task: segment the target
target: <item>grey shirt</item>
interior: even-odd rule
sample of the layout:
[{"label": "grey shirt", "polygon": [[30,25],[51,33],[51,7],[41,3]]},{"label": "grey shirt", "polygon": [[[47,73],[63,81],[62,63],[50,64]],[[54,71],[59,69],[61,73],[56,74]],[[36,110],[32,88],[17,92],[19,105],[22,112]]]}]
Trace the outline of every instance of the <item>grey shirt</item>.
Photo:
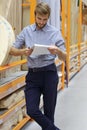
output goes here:
[{"label": "grey shirt", "polygon": [[[28,25],[30,26],[25,27],[17,37],[15,43],[13,43],[13,46],[17,48],[22,48],[23,45],[25,45],[25,47],[30,47],[30,48],[35,44],[49,45],[53,45],[52,44],[57,46],[63,51],[65,51],[64,41],[62,37],[61,32],[53,26],[48,24],[49,23],[47,23],[44,28],[40,29],[42,30],[37,30],[36,28],[36,24]],[[32,56],[29,56],[27,57],[28,61],[28,66],[29,68],[40,67],[46,66],[51,64],[54,63],[56,55],[48,54],[44,55]]]}]

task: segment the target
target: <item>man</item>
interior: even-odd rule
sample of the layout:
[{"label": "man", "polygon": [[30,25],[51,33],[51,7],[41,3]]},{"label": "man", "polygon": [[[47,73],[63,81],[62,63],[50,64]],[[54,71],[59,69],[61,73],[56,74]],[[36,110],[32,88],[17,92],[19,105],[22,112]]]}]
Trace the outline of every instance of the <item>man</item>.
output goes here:
[{"label": "man", "polygon": [[[48,5],[48,4],[41,2],[42,3],[38,3],[35,9],[35,24],[31,25],[28,26],[24,28],[17,38],[10,51],[11,56],[12,55],[19,56],[26,55],[28,59],[28,73],[26,77],[25,97],[26,101],[27,114],[37,122],[42,128],[42,130],[60,130],[54,124],[54,115],[56,102],[57,94],[58,77],[57,72],[56,66],[54,62],[55,62],[55,60],[56,54],[61,60],[65,60],[66,58],[66,52],[64,52],[64,41],[62,37],[60,32],[54,27],[48,24],[47,22],[50,15],[50,8]],[[33,51],[32,47],[35,43],[45,45],[50,45],[50,47],[48,49],[50,53],[51,54],[46,54],[42,55],[34,56],[31,55]],[[40,99],[41,94],[43,94],[44,110],[44,114],[40,111],[39,107]],[[25,45],[25,48],[22,48],[23,45]]]}]

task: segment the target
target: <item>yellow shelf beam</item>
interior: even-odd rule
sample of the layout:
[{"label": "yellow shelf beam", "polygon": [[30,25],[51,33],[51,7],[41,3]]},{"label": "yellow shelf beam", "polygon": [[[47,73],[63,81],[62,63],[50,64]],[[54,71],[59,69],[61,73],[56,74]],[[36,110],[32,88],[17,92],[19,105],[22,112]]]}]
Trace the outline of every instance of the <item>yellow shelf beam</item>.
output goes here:
[{"label": "yellow shelf beam", "polygon": [[31,118],[27,116],[28,117],[25,117],[22,121],[17,124],[17,126],[16,126],[11,130],[20,130]]},{"label": "yellow shelf beam", "polygon": [[25,59],[22,60],[13,62],[3,66],[0,66],[0,72],[3,71],[4,71],[13,67],[27,63],[27,60]]},{"label": "yellow shelf beam", "polygon": [[17,77],[18,78],[11,81],[0,86],[0,99],[1,99],[15,91],[25,85],[25,75],[21,75],[23,76]]}]

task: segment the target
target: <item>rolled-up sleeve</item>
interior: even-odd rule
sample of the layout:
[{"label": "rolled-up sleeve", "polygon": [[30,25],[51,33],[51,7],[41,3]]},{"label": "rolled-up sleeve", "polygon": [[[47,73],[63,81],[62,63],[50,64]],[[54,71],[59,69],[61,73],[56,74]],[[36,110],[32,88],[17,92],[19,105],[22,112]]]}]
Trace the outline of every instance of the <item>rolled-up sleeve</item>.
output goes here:
[{"label": "rolled-up sleeve", "polygon": [[58,31],[58,33],[56,35],[56,41],[55,45],[61,49],[62,51],[66,51],[65,42],[60,31]]},{"label": "rolled-up sleeve", "polygon": [[24,30],[24,28],[21,33],[18,35],[17,36],[15,42],[13,43],[13,47],[17,48],[21,48],[25,43]]}]

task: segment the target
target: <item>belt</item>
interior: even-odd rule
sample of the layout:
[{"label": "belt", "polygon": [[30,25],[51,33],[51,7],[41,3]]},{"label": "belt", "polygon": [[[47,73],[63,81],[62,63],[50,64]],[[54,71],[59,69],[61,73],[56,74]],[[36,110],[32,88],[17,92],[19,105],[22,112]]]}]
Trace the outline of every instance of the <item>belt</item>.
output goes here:
[{"label": "belt", "polygon": [[54,62],[53,64],[43,67],[37,68],[29,68],[29,72],[36,72],[45,71],[49,71],[50,70],[55,71],[56,69]]},{"label": "belt", "polygon": [[43,68],[29,68],[29,72],[35,72],[44,71],[46,70],[42,67]]}]

